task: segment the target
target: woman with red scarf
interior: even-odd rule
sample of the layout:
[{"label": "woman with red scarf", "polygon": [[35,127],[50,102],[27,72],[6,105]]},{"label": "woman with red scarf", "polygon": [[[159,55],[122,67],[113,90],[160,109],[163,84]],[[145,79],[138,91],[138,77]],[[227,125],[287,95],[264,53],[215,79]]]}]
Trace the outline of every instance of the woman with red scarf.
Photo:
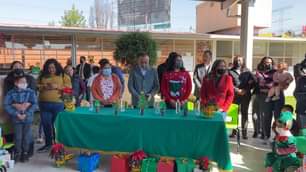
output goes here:
[{"label": "woman with red scarf", "polygon": [[162,78],[161,87],[161,91],[162,95],[165,99],[168,108],[174,109],[176,106],[176,102],[179,101],[181,105],[185,104],[187,101],[192,89],[192,83],[191,78],[189,74],[185,69],[183,65],[183,61],[181,55],[175,52],[171,52],[173,53],[170,53],[167,62],[167,72],[164,73]]},{"label": "woman with red scarf", "polygon": [[222,113],[225,114],[233,101],[234,97],[234,88],[233,84],[232,79],[227,73],[226,68],[226,64],[224,60],[216,60],[213,65],[212,68],[211,72],[203,79],[203,81],[201,89],[201,104],[205,106],[209,103],[215,103],[218,107],[220,112],[224,112]]}]

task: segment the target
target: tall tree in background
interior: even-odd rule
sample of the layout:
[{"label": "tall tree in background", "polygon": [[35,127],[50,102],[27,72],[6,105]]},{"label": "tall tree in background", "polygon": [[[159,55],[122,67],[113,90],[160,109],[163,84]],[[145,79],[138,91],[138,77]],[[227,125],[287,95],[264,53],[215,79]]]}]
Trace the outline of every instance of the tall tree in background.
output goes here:
[{"label": "tall tree in background", "polygon": [[100,28],[109,29],[113,28],[114,22],[114,14],[113,6],[114,0],[95,0],[93,6],[94,7],[90,7],[89,22],[89,26],[91,27],[95,27]]},{"label": "tall tree in background", "polygon": [[75,5],[74,4],[70,10],[65,10],[64,14],[65,15],[61,17],[61,21],[59,22],[62,26],[73,27],[85,27],[86,24],[86,20],[84,16],[83,17],[83,12],[76,9]]},{"label": "tall tree in background", "polygon": [[94,28],[96,25],[95,18],[95,14],[94,9],[91,5],[90,10],[90,12],[88,22],[90,28]]}]

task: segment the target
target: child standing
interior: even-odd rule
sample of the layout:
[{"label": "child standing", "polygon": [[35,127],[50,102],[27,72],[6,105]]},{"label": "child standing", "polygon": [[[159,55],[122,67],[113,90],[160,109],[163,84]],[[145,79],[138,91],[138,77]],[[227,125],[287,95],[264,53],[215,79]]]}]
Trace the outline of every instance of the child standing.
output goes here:
[{"label": "child standing", "polygon": [[15,150],[15,154],[14,158],[15,162],[25,162],[29,160],[29,150],[30,144],[32,140],[32,133],[31,128],[33,120],[33,115],[37,108],[38,107],[36,94],[33,89],[27,88],[27,81],[24,72],[21,70],[15,72],[14,77],[14,83],[15,87],[6,94],[4,101],[4,108],[9,115],[13,123],[15,136],[14,137]]},{"label": "child standing", "polygon": [[287,89],[292,81],[293,81],[293,77],[292,76],[288,71],[288,67],[287,63],[283,62],[279,63],[277,67],[278,67],[277,71],[274,73],[273,78],[273,82],[274,86],[269,90],[268,95],[266,99],[266,102],[273,101],[280,99],[280,95],[281,91]]}]

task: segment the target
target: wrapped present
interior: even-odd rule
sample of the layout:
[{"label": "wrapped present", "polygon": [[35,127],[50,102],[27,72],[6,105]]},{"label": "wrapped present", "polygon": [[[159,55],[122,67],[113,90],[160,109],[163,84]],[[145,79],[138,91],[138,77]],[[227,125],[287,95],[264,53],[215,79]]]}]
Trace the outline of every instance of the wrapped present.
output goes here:
[{"label": "wrapped present", "polygon": [[141,170],[140,169],[142,160],[146,158],[147,158],[147,156],[144,151],[140,150],[137,151],[133,153],[129,156],[129,162],[128,160],[129,166],[132,170],[133,168]]},{"label": "wrapped present", "polygon": [[176,162],[177,168],[177,172],[193,172],[195,167],[196,167],[196,165],[195,161],[191,159],[187,159],[181,158],[182,159],[177,159]]},{"label": "wrapped present", "polygon": [[112,156],[111,161],[111,163],[110,172],[129,172],[128,157],[127,155],[120,154]]},{"label": "wrapped present", "polygon": [[174,161],[173,161],[169,159],[160,159],[159,163],[158,161],[157,172],[174,172]]},{"label": "wrapped present", "polygon": [[157,160],[154,158],[147,158],[143,160],[142,163],[141,168],[141,172],[156,172],[157,168]]},{"label": "wrapped present", "polygon": [[80,172],[92,172],[98,168],[99,167],[100,159],[100,154],[96,153],[92,153],[94,154],[88,154],[90,155],[85,154],[81,154],[78,158],[78,168]]}]

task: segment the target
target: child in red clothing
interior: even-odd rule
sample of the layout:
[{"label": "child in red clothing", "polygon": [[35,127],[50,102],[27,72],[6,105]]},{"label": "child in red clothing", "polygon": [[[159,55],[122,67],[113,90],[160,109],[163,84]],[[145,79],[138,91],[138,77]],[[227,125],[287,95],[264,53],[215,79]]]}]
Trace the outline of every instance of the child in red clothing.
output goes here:
[{"label": "child in red clothing", "polygon": [[181,55],[180,55],[175,52],[173,52],[169,54],[169,55],[167,63],[167,72],[163,74],[161,85],[161,92],[167,104],[168,108],[175,108],[176,103],[177,99],[181,104],[185,104],[191,92],[192,87],[192,83],[191,78],[188,72],[184,69]]}]

